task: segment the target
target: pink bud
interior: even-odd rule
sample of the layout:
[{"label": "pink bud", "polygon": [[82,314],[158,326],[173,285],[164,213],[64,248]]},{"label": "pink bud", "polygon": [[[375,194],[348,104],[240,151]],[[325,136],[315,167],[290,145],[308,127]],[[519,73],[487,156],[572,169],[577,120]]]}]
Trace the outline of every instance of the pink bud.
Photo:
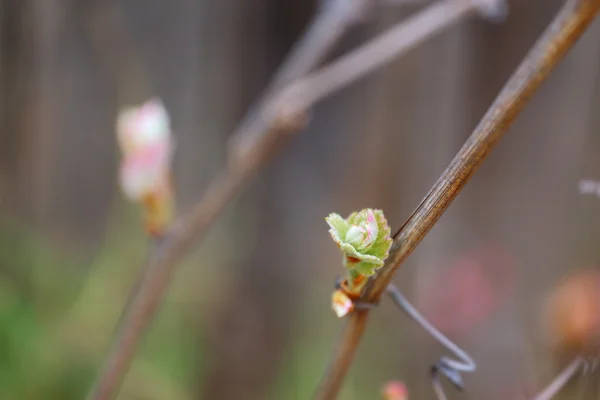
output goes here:
[{"label": "pink bud", "polygon": [[408,391],[405,384],[399,381],[390,381],[384,385],[381,392],[384,399],[387,400],[408,400]]},{"label": "pink bud", "polygon": [[158,146],[154,146],[132,154],[124,159],[121,165],[120,178],[120,183],[123,191],[127,197],[134,201],[139,201],[145,196],[160,191],[163,186],[168,183],[170,163],[169,157],[164,148]]},{"label": "pink bud", "polygon": [[147,147],[160,146],[170,150],[171,146],[171,135],[169,117],[160,100],[156,99],[152,99],[138,107],[128,108],[120,113],[117,123],[117,134],[120,146],[124,156],[146,149]]},{"label": "pink bud", "polygon": [[173,204],[170,176],[171,160],[173,145],[168,115],[160,100],[152,99],[140,106],[126,109],[119,115],[117,123],[117,137],[122,153],[122,159],[119,177],[119,182],[124,193],[129,199],[142,205],[146,215],[146,227],[149,233],[154,235],[162,234],[171,220],[173,212],[172,208]]},{"label": "pink bud", "polygon": [[123,191],[131,200],[139,201],[144,197],[159,192],[166,185],[169,178],[172,149],[172,142],[168,116],[160,100],[152,99],[139,107],[127,109],[120,114],[117,125],[117,134],[123,155],[120,176],[120,181]]},{"label": "pink bud", "polygon": [[338,290],[333,293],[332,298],[332,307],[338,318],[341,318],[349,313],[353,309],[354,305],[352,301],[344,292]]}]

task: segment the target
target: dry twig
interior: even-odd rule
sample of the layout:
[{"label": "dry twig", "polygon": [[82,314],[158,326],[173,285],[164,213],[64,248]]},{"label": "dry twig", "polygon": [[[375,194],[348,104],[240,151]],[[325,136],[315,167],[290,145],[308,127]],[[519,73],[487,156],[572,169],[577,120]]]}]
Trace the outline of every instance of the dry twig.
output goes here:
[{"label": "dry twig", "polygon": [[[437,2],[411,17],[397,24],[385,32],[346,55],[290,85],[272,100],[272,109],[281,112],[281,107],[286,107],[285,113],[292,115],[302,114],[317,102],[365,76],[369,73],[388,64],[400,55],[404,54],[425,41],[468,16],[478,13],[487,17],[498,17],[483,12],[482,5],[492,3],[503,4],[505,0],[443,0]],[[497,7],[501,12],[504,7]]]},{"label": "dry twig", "polygon": [[[568,0],[564,6],[512,76],[470,137],[421,203],[395,236],[390,256],[384,266],[366,287],[361,301],[367,303],[377,303],[401,264],[410,254],[445,211],[508,128],[540,85],[549,75],[552,70],[574,44],[597,14],[600,4],[600,0]],[[313,398],[320,400],[332,399],[336,397],[352,361],[355,352],[366,326],[369,309],[355,311],[349,318],[334,352],[329,366]]]},{"label": "dry twig", "polygon": [[[114,341],[105,364],[88,398],[92,400],[105,400],[114,397],[133,358],[137,345],[161,302],[176,266],[194,243],[202,237],[227,205],[261,167],[265,165],[288,135],[302,128],[309,106],[404,53],[419,43],[477,8],[474,2],[491,0],[445,0],[383,34],[329,66],[286,88],[280,89],[285,84],[300,79],[315,67],[340,38],[344,32],[368,10],[373,0],[336,0],[330,2],[316,17],[303,38],[283,65],[261,101],[232,135],[230,158],[227,168],[213,180],[202,199],[187,217],[180,220],[171,230],[168,236],[151,252],[148,265],[133,290],[121,318]],[[335,73],[340,73],[340,78],[331,83],[323,82]]]},{"label": "dry twig", "polygon": [[235,138],[245,140],[251,152],[242,157],[213,180],[201,201],[195,206],[190,215],[175,224],[167,238],[158,245],[153,247],[148,262],[130,295],[117,328],[116,336],[108,353],[107,359],[88,397],[91,400],[106,400],[114,397],[134,356],[137,345],[161,302],[175,267],[196,240],[201,238],[227,205],[243,187],[246,182],[263,166],[274,151],[277,140],[270,140],[286,131],[279,128],[279,115],[268,121],[261,118],[268,103],[267,98],[280,86],[303,76],[317,65],[363,12],[372,0],[337,0],[329,3],[326,8],[317,14],[301,40],[281,67],[256,111],[252,112],[234,133]]},{"label": "dry twig", "polygon": [[545,389],[536,396],[533,400],[548,400],[554,397],[579,370],[584,366],[585,362],[582,357],[577,357],[545,388]]}]

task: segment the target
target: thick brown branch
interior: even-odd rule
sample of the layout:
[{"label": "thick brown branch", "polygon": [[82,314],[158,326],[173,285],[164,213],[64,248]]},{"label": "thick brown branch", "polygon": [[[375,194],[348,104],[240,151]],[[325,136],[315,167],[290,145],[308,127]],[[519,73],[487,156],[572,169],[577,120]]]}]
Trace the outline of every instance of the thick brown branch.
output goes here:
[{"label": "thick brown branch", "polygon": [[[161,302],[176,266],[194,242],[201,238],[227,205],[259,169],[264,166],[289,133],[300,130],[304,123],[309,106],[401,55],[429,37],[476,9],[479,1],[504,1],[500,0],[446,0],[428,9],[369,42],[338,61],[315,72],[302,80],[282,89],[285,84],[300,79],[311,71],[342,36],[345,31],[367,11],[373,0],[341,0],[330,2],[327,9],[318,14],[303,38],[283,65],[256,108],[252,110],[232,135],[229,163],[226,169],[209,187],[202,201],[198,203],[191,214],[174,227],[168,237],[151,254],[149,264],[140,278],[121,317],[115,340],[109,352],[108,358],[89,397],[90,400],[106,400],[114,397],[134,356],[137,345]],[[339,79],[328,80],[339,72]],[[349,332],[360,337],[360,332],[354,330]]]},{"label": "thick brown branch", "polygon": [[[121,318],[116,337],[105,364],[89,397],[90,400],[110,399],[114,396],[134,356],[137,345],[161,302],[175,268],[194,242],[201,238],[227,205],[257,171],[264,166],[290,132],[296,132],[304,125],[308,108],[318,101],[400,56],[423,41],[478,9],[483,2],[500,2],[504,0],[444,0],[391,29],[328,66],[307,75],[342,36],[345,31],[373,5],[374,0],[332,0],[324,11],[318,14],[306,33],[281,68],[256,108],[252,110],[232,135],[229,163],[225,171],[211,183],[202,201],[198,203],[191,214],[174,227],[166,240],[161,243],[151,255],[149,264],[133,291]],[[294,81],[285,89],[281,87]]]},{"label": "thick brown branch", "polygon": [[[569,0],[517,69],[470,137],[421,203],[396,235],[389,259],[376,276],[367,286],[361,300],[365,302],[378,302],[383,292],[402,263],[412,252],[445,211],[508,128],[540,85],[581,35],[596,15],[600,6],[600,0]],[[315,395],[315,400],[335,399],[352,361],[356,349],[366,325],[368,309],[351,315],[346,325],[328,368]]]}]

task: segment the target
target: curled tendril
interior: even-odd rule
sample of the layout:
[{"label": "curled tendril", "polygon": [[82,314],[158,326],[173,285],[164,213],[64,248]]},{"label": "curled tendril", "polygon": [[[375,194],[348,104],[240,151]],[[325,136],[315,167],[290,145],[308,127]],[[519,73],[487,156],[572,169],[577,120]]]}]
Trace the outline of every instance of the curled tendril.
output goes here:
[{"label": "curled tendril", "polygon": [[442,357],[438,363],[432,366],[431,373],[433,388],[438,399],[443,400],[447,398],[439,380],[439,374],[444,375],[459,391],[464,388],[461,372],[474,372],[476,369],[476,365],[472,358],[464,351],[445,336],[437,329],[416,310],[393,284],[387,287],[387,292],[390,296],[397,307],[405,313],[416,322],[437,341],[456,356],[459,360],[452,359],[448,357]]}]

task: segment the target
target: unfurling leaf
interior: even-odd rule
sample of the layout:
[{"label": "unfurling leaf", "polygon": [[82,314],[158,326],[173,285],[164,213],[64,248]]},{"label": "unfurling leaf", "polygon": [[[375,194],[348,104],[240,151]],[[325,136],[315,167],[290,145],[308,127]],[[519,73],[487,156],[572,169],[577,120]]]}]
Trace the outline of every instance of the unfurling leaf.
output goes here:
[{"label": "unfurling leaf", "polygon": [[389,227],[382,211],[374,209],[364,209],[359,212],[355,212],[345,219],[336,213],[332,213],[325,218],[330,228],[329,232],[343,254],[342,262],[348,273],[346,278],[340,281],[337,288],[332,297],[332,308],[338,317],[343,317],[354,309],[353,301],[358,299],[370,276],[374,275],[376,270],[384,265],[385,260],[388,256],[392,243]]},{"label": "unfurling leaf", "polygon": [[381,210],[365,209],[359,212],[354,212],[346,219],[335,213],[330,214],[326,219],[330,227],[329,231],[333,239],[341,250],[343,254],[343,265],[347,268],[368,277],[374,274],[377,269],[381,267],[388,256],[392,243],[390,235],[390,228]]}]

